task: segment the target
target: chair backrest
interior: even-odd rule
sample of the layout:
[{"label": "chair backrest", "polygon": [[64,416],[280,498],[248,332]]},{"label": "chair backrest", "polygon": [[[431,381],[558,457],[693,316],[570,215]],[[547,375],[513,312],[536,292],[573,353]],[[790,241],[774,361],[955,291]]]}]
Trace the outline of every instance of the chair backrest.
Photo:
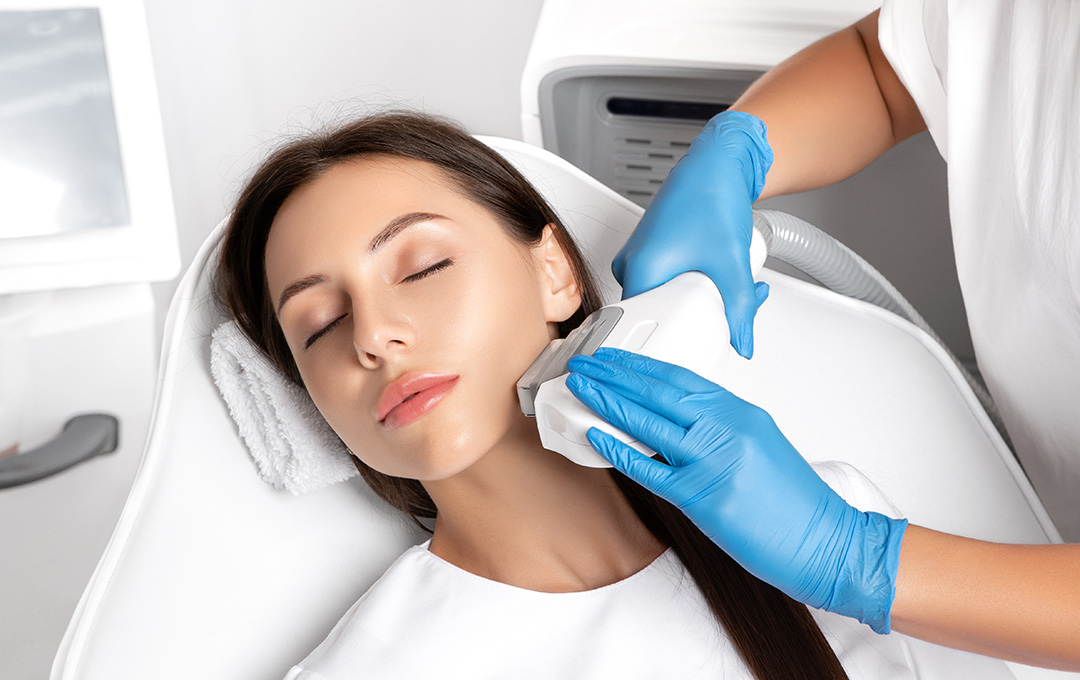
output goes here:
[{"label": "chair backrest", "polygon": [[[423,535],[369,492],[359,478],[299,497],[261,482],[209,374],[209,336],[225,316],[210,291],[221,226],[208,239],[183,278],[169,311],[154,416],[142,464],[119,524],[73,618],[54,664],[51,680],[90,680],[124,678],[238,680],[280,677],[323,639],[338,618],[406,547],[423,540]],[[767,270],[772,293],[757,322],[755,359],[734,365],[728,385],[736,393],[767,408],[806,458],[846,460],[863,469],[913,520],[950,531],[1001,541],[1044,542],[1058,537],[1025,478],[948,358],[925,334],[891,314]],[[515,162],[555,206],[591,260],[610,300],[619,294],[607,264],[640,218],[640,209],[552,154],[518,142],[484,139]]]}]

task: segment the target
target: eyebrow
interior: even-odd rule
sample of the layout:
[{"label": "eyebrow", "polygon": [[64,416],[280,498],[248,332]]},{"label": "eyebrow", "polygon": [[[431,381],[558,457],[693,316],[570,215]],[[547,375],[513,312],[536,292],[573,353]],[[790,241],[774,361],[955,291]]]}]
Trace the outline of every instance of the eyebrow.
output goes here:
[{"label": "eyebrow", "polygon": [[[371,241],[369,245],[369,252],[374,252],[383,246],[407,228],[421,222],[437,219],[446,219],[441,215],[424,212],[414,212],[400,215],[389,222]],[[315,285],[325,282],[326,277],[322,275],[312,275],[293,282],[285,288],[279,298],[277,306],[278,314],[286,302],[299,293]]]},{"label": "eyebrow", "polygon": [[424,212],[415,212],[401,215],[389,222],[383,229],[383,230],[372,239],[369,246],[369,252],[374,252],[380,248],[404,230],[413,225],[420,222],[436,219],[446,219],[441,215]]}]

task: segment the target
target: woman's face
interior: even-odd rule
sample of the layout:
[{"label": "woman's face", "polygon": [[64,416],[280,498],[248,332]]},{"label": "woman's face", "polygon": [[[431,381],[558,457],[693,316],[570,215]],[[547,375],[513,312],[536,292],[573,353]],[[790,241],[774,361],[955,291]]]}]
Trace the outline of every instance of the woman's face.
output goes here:
[{"label": "woman's face", "polygon": [[367,464],[385,474],[428,481],[442,479],[462,471],[494,447],[529,432],[516,400],[515,382],[554,335],[554,324],[571,316],[581,301],[565,257],[549,230],[543,243],[531,248],[511,239],[491,214],[465,196],[436,165],[390,156],[374,156],[340,163],[289,196],[273,221],[265,254],[268,287],[280,323],[305,384],[317,407],[345,443]]}]

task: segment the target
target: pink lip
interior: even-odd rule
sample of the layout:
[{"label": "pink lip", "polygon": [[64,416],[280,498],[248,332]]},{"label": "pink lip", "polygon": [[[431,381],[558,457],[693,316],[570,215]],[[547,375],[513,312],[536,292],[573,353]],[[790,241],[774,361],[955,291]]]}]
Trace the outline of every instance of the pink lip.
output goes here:
[{"label": "pink lip", "polygon": [[379,400],[376,415],[379,422],[388,428],[397,428],[410,424],[430,411],[456,386],[459,375],[414,373],[405,375],[389,384],[385,387]]}]

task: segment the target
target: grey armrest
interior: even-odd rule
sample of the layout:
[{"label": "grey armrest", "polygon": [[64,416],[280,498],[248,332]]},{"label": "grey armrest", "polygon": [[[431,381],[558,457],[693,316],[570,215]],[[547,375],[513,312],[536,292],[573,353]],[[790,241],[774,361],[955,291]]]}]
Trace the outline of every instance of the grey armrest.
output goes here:
[{"label": "grey armrest", "polygon": [[99,455],[115,451],[118,445],[118,418],[107,414],[88,414],[73,417],[67,422],[59,435],[48,443],[30,451],[0,459],[0,489],[22,485],[48,477]]}]

